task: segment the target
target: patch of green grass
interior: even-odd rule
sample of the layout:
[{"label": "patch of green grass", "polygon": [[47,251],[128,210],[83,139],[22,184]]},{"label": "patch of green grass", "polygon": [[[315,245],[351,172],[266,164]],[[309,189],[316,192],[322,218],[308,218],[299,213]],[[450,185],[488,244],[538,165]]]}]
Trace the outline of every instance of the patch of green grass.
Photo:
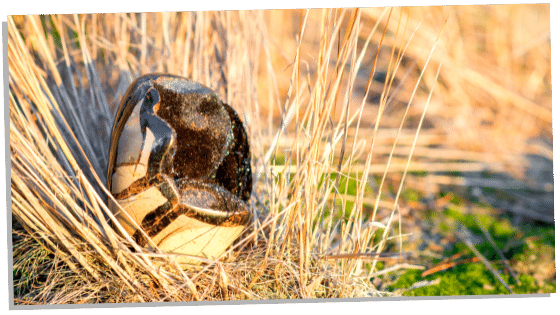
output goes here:
[{"label": "patch of green grass", "polygon": [[[38,243],[31,239],[24,242],[13,244],[16,251],[14,258],[14,263],[12,272],[14,284],[13,288],[15,296],[23,296],[28,294],[36,288],[41,286],[47,279],[46,275],[40,271],[50,265],[54,256],[45,249]],[[27,255],[18,255],[19,252],[25,252]],[[25,247],[20,251],[19,246]]]},{"label": "patch of green grass", "polygon": [[463,206],[465,202],[464,201],[464,200],[457,195],[455,194],[451,194],[450,203],[451,203],[458,206]]},{"label": "patch of green grass", "polygon": [[[283,165],[287,163],[285,162],[288,162],[285,155],[281,153],[277,154],[274,154],[273,156],[273,160],[272,164],[275,165]],[[295,162],[293,159],[291,162],[292,165],[296,163]]]},{"label": "patch of green grass", "polygon": [[[460,225],[466,227],[474,237],[474,244],[477,250],[489,260],[505,282],[509,285],[513,292],[518,294],[547,293],[556,292],[556,284],[554,276],[554,225],[528,221],[518,225],[514,225],[511,218],[506,214],[497,216],[478,213],[474,214],[467,214],[464,210],[466,201],[454,194],[450,196],[443,193],[442,197],[449,197],[450,202],[443,212],[429,209],[423,213],[425,220],[431,222],[440,233],[453,235]],[[440,271],[422,278],[422,270],[408,270],[398,277],[395,283],[390,285],[389,289],[407,296],[493,295],[498,294],[509,294],[509,292],[482,262],[460,264],[451,269]],[[506,273],[501,263],[501,258],[484,234],[483,229],[487,230],[499,249],[500,248],[512,267],[516,270],[520,283],[518,284],[513,277]],[[457,241],[452,248],[443,253],[444,258],[463,251],[469,253],[462,258],[474,257],[470,249],[460,241]],[[432,281],[438,279],[440,283],[412,289],[411,286],[422,281]],[[489,208],[484,205],[476,204],[477,209]],[[411,200],[416,200],[416,195],[410,192]],[[435,265],[439,260],[433,259],[431,264]]]},{"label": "patch of green grass", "polygon": [[[350,178],[352,177],[341,176],[338,188],[339,193],[345,194],[347,195],[356,196],[358,189],[358,182],[354,177]],[[365,189],[364,195],[366,195],[371,192],[369,186],[366,186]],[[332,181],[336,181],[336,174],[332,173],[330,175]],[[361,177],[361,174],[357,174],[358,177]],[[333,191],[334,193],[334,188]]]},{"label": "patch of green grass", "polygon": [[[460,265],[450,270],[422,278],[422,270],[409,270],[398,279],[393,289],[404,289],[402,294],[406,296],[446,296],[469,295],[486,295],[509,294],[509,292],[493,275],[481,262]],[[501,274],[501,276],[508,284],[514,293],[519,294],[526,294],[535,293],[540,289],[545,293],[555,292],[554,286],[549,284],[544,288],[539,288],[534,278],[528,275],[521,275],[519,278],[521,283],[518,286],[512,276]],[[425,280],[430,281],[440,278],[439,284],[408,290],[415,283]],[[494,267],[500,269],[495,263]]]},{"label": "patch of green grass", "polygon": [[[336,209],[334,210],[335,212],[335,218],[338,219],[343,216],[344,218],[348,218],[354,205],[354,201],[347,201],[344,203],[343,203],[340,199],[336,200],[335,205]],[[343,205],[344,205],[344,210],[342,215],[340,214],[341,210],[340,210]],[[327,215],[331,212],[327,211],[326,211]]]},{"label": "patch of green grass", "polygon": [[407,188],[405,189],[404,189],[402,193],[402,197],[404,200],[411,201],[420,202],[422,197],[420,193],[416,190]]},{"label": "patch of green grass", "polygon": [[[336,210],[335,211],[335,216],[340,214],[340,208],[343,204],[342,199],[345,199],[344,205],[344,209],[343,214],[344,218],[348,218],[355,203],[354,201],[346,200],[347,198],[340,196],[343,195],[352,196],[356,196],[359,188],[359,182],[355,178],[361,178],[362,174],[360,173],[351,175],[354,177],[341,176],[336,190],[333,186],[330,192],[334,197],[335,192],[337,192],[337,199],[335,203]],[[328,180],[333,183],[336,181],[337,173],[332,173],[327,176],[323,175],[320,179],[321,182]],[[364,196],[369,196],[373,195],[373,191],[370,186],[366,185],[364,192]],[[364,206],[369,206],[373,207],[373,205],[364,204]],[[326,215],[330,213],[327,208]],[[339,219],[338,215],[335,219]]]}]

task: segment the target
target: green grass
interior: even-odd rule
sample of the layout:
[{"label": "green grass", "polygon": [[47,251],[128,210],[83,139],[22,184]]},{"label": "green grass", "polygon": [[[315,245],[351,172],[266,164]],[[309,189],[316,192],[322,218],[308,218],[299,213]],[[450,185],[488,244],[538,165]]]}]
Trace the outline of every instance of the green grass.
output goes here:
[{"label": "green grass", "polygon": [[[44,285],[48,279],[45,272],[42,271],[49,268],[52,263],[54,256],[50,253],[30,236],[21,236],[25,234],[17,234],[13,235],[14,249],[14,259],[12,272],[14,283],[14,295],[22,297],[31,292]],[[16,221],[14,228],[21,233],[25,233],[23,229]],[[21,255],[18,253],[26,253],[26,255]]]},{"label": "green grass", "polygon": [[[335,203],[335,219],[341,219],[340,211],[342,204],[341,195],[352,196],[356,196],[358,192],[359,184],[356,178],[362,178],[362,173],[353,174],[353,177],[341,176],[337,188],[333,187],[330,191],[331,196],[335,197],[335,191],[337,194],[337,199]],[[337,175],[336,173],[332,173],[327,176],[323,174],[319,180],[318,186],[322,188],[325,183],[325,180],[329,180],[331,183],[335,183]],[[346,200],[344,204],[344,218],[348,218],[352,209],[354,206],[355,202]],[[364,192],[364,196],[374,196],[374,191],[370,186],[366,185]],[[282,180],[282,174],[278,174],[275,178],[275,185],[279,185]],[[282,164],[284,160],[284,156],[280,158],[276,157],[277,164]],[[374,205],[363,202],[363,206],[366,208],[373,208]],[[288,178],[288,182],[292,180],[294,174],[287,174]],[[325,215],[329,215],[331,213],[327,210]]]},{"label": "green grass", "polygon": [[[425,279],[421,277],[422,270],[409,270],[399,278],[393,289],[404,289],[403,295],[408,296],[446,296],[469,295],[486,295],[509,294],[507,290],[486,268],[482,263],[471,263],[473,264],[460,265],[450,271],[438,274],[427,276]],[[551,283],[547,283],[543,286],[539,286],[533,276],[523,274],[519,276],[520,282],[518,286],[512,276],[502,274],[501,276],[516,294],[528,294],[540,292],[545,293],[551,293],[555,292],[555,285]],[[424,280],[430,281],[440,278],[439,284],[408,290],[414,283]],[[496,264],[494,264],[495,269],[500,267]]]},{"label": "green grass", "polygon": [[[466,227],[474,237],[474,244],[477,250],[489,260],[515,294],[552,293],[556,292],[556,281],[554,275],[546,274],[544,270],[554,270],[554,225],[528,221],[516,226],[512,223],[512,219],[505,214],[497,216],[482,214],[467,214],[460,210],[465,207],[465,200],[453,193],[443,213],[434,210],[426,211],[423,216],[427,220],[433,224],[440,233],[451,235],[456,231],[459,223]],[[401,293],[406,296],[441,296],[510,294],[507,290],[482,262],[460,264],[460,265],[422,277],[422,270],[408,270],[397,275],[395,282],[388,288],[394,292]],[[520,283],[518,284],[513,277],[506,273],[499,255],[484,235],[480,226],[488,230],[496,244],[503,252],[506,258],[517,273]],[[459,240],[451,248],[443,253],[443,257],[449,257],[457,253],[463,252],[468,253],[461,259],[475,256],[467,246]],[[436,284],[411,289],[412,285],[421,281],[440,281]],[[433,258],[430,267],[441,261]],[[475,204],[478,209],[484,209],[485,205]]]},{"label": "green grass", "polygon": [[420,193],[417,191],[413,189],[408,189],[408,188],[403,190],[402,197],[404,200],[411,201],[420,202],[422,197]]}]

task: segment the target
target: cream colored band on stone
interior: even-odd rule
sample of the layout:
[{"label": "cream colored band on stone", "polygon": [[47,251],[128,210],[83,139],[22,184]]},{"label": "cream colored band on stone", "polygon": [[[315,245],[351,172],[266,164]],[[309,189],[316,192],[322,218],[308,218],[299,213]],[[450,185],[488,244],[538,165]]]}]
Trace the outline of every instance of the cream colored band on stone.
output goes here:
[{"label": "cream colored band on stone", "polygon": [[[168,200],[159,190],[156,186],[153,186],[140,193],[125,199],[118,200],[120,205],[132,220],[139,226],[146,215],[158,208],[160,206],[165,204]],[[117,218],[129,234],[133,235],[136,229],[124,213],[117,214]]]},{"label": "cream colored band on stone", "polygon": [[192,255],[210,258],[215,258],[222,254],[232,242],[242,233],[244,226],[239,226],[229,227],[212,225],[181,214],[179,217],[153,238],[154,243],[162,250],[173,253],[186,253]]}]

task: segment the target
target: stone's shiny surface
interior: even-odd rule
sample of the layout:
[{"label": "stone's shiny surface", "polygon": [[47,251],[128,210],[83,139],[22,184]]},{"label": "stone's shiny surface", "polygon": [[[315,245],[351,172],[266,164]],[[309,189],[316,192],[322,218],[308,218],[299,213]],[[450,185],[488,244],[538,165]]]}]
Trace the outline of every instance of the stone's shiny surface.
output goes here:
[{"label": "stone's shiny surface", "polygon": [[[117,111],[111,138],[107,182],[108,188],[121,206],[111,203],[111,208],[127,232],[141,245],[149,244],[137,227],[141,227],[156,245],[161,249],[172,253],[206,257],[216,257],[222,254],[241,233],[250,220],[251,214],[247,203],[250,198],[252,183],[249,146],[246,132],[241,121],[233,109],[219,100],[213,91],[195,82],[176,76],[161,74],[152,74],[140,77],[129,87]],[[177,261],[194,263],[197,261],[182,257]]]}]

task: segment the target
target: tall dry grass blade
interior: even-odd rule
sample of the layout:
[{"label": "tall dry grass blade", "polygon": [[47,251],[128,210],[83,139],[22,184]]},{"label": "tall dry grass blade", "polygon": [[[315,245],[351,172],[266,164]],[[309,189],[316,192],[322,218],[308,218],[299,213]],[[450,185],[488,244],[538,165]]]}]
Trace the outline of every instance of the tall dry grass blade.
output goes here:
[{"label": "tall dry grass blade", "polygon": [[[414,150],[415,146],[415,142],[413,142],[410,151],[407,162],[407,166],[403,174],[397,191],[393,208],[389,221],[391,222],[394,214],[398,206],[397,201],[403,188],[405,177],[406,179],[407,170],[411,160]],[[418,124],[416,133],[415,140],[417,139],[421,129],[422,125],[435,85],[434,83],[431,88],[423,110],[422,115]],[[444,23],[432,47],[429,55],[420,75],[420,79],[422,77],[423,73],[427,66],[443,33],[446,24]],[[383,248],[386,236],[389,230],[385,229],[383,236],[378,248],[377,253],[381,252]],[[401,129],[404,122],[404,117],[405,117],[416,91],[418,85],[418,81],[414,91],[412,95],[404,115],[403,120],[401,124]],[[436,79],[439,75],[443,61],[442,60],[439,64],[436,74]],[[402,251],[402,238],[400,238],[400,247]],[[399,223],[399,236],[401,233],[401,227]],[[438,80],[433,80],[435,82]],[[391,153],[390,157],[393,155]],[[397,138],[398,140],[398,133]],[[400,133],[400,127],[399,130]],[[400,210],[399,213],[400,216]]]}]

